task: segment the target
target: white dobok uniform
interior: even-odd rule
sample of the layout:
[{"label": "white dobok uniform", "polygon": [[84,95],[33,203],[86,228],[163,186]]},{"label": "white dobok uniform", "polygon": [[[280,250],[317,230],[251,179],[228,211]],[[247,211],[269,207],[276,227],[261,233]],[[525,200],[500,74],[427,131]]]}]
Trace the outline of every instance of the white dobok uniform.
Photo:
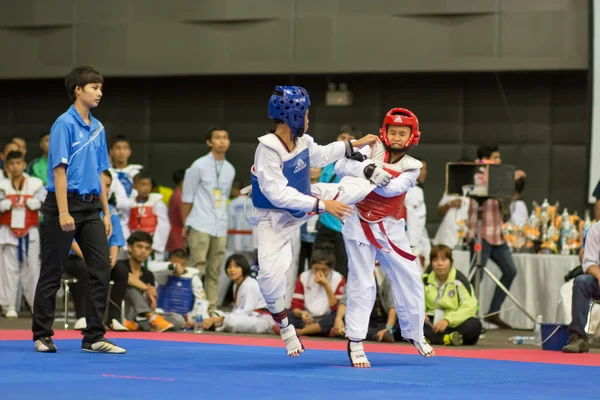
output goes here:
[{"label": "white dobok uniform", "polygon": [[[337,200],[347,204],[354,204],[364,198],[375,186],[365,179],[350,177],[338,184],[322,183],[310,185],[309,167],[322,167],[345,157],[347,146],[345,142],[335,142],[325,146],[318,146],[308,134],[297,138],[295,148],[289,152],[276,135],[271,133],[260,137],[255,156],[255,163],[252,169],[253,181],[252,194],[254,206],[254,216],[248,219],[249,223],[257,228],[259,271],[257,279],[262,293],[268,304],[286,295],[286,286],[288,294],[284,304],[289,308],[297,273],[299,234],[299,226],[309,219],[316,203],[316,198],[324,200]],[[303,193],[293,187],[293,179],[303,180],[310,193]],[[258,194],[267,200],[272,204],[262,208],[257,202]],[[319,212],[324,212],[324,205],[320,202]]]},{"label": "white dobok uniform", "polygon": [[10,179],[0,179],[0,305],[8,305],[15,306],[18,302],[18,294],[21,287],[29,305],[32,309],[36,287],[40,272],[40,254],[39,211],[46,194],[43,183],[40,179],[24,175],[21,189],[15,190]]},{"label": "white dobok uniform", "polygon": [[265,301],[260,291],[258,282],[254,278],[247,276],[239,286],[234,285],[235,303],[233,311],[225,314],[223,325],[223,330],[227,332],[238,333],[251,333],[260,334],[269,333],[272,329],[275,323],[269,312]]},{"label": "white dobok uniform", "polygon": [[345,223],[342,230],[349,261],[349,275],[346,290],[347,296],[345,320],[346,324],[346,337],[354,339],[366,339],[370,316],[376,297],[376,285],[373,271],[377,260],[386,273],[391,283],[396,309],[403,338],[419,341],[423,338],[424,310],[424,291],[421,279],[421,271],[412,254],[410,244],[405,232],[405,210],[402,204],[407,191],[414,186],[420,172],[421,162],[407,155],[395,164],[384,163],[385,149],[382,144],[378,144],[370,155],[370,147],[360,151],[370,158],[361,163],[347,159],[336,162],[335,173],[339,176],[364,176],[364,168],[374,161],[379,166],[383,167],[395,177],[386,186],[377,188],[356,206],[355,212]]}]

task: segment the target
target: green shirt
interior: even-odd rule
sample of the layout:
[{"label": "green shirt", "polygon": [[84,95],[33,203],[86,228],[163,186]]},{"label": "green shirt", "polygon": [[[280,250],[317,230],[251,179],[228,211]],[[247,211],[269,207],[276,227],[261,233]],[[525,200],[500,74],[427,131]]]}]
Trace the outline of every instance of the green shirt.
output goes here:
[{"label": "green shirt", "polygon": [[48,158],[44,156],[40,156],[32,161],[27,168],[27,173],[32,176],[36,177],[42,180],[45,186],[47,183],[48,162]]}]

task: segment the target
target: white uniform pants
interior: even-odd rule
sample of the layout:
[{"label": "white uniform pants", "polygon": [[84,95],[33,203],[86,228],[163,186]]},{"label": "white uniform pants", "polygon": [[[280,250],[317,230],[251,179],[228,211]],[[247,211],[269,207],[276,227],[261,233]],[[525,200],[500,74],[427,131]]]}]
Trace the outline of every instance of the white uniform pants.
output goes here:
[{"label": "white uniform pants", "polygon": [[241,313],[231,313],[226,315],[223,324],[223,330],[227,332],[238,333],[267,334],[271,331],[275,323],[271,316],[266,314],[261,314],[256,312],[250,315],[246,315]]},{"label": "white uniform pants", "polygon": [[[374,274],[375,262],[377,260],[386,273],[391,283],[394,301],[402,335],[405,339],[419,340],[423,339],[424,309],[424,290],[421,278],[420,269],[415,261],[410,261],[396,253],[391,247],[385,237],[376,224],[371,225],[374,236],[387,252],[379,250],[368,241],[363,233],[355,213],[349,222],[349,226],[344,228],[344,237],[349,263],[349,275],[346,287],[347,301],[347,308],[345,316],[346,332],[346,338],[366,339],[370,316],[376,297],[376,286]],[[410,244],[404,233],[404,221],[384,221],[387,233],[395,245],[410,254]],[[351,235],[346,235],[347,228],[353,231]]]},{"label": "white uniform pants", "polygon": [[22,251],[23,262],[19,263],[19,259],[18,246],[10,245],[6,244],[0,245],[0,305],[15,306],[19,303],[18,298],[19,289],[23,287],[23,292],[30,308],[32,308],[35,295],[36,287],[40,272],[40,240],[29,241],[28,253],[26,253],[25,239],[20,239],[23,240]]}]

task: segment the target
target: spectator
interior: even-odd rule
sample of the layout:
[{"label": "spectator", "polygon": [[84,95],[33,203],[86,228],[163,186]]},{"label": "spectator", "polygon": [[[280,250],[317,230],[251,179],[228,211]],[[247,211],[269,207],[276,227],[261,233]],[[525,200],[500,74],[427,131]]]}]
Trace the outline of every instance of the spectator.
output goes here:
[{"label": "spectator", "polygon": [[124,135],[117,135],[113,137],[109,153],[112,165],[111,172],[115,178],[121,183],[125,190],[127,197],[131,196],[133,188],[133,179],[136,174],[143,169],[143,165],[133,164],[129,164],[129,159],[132,153],[129,139]]},{"label": "spectator", "polygon": [[[427,175],[427,167],[424,163],[424,173],[422,169],[417,179],[417,183],[414,187],[410,188],[406,194],[404,205],[406,208],[406,218],[407,236],[413,250],[413,254],[418,257],[416,260],[423,271],[429,262],[428,258],[431,248],[431,244],[426,227],[427,212],[423,189],[422,187]],[[417,159],[423,163],[425,162],[421,159]]]},{"label": "spectator", "polygon": [[250,276],[251,269],[247,258],[241,254],[233,254],[226,260],[225,267],[227,274],[234,284],[234,307],[232,313],[226,313],[224,317],[217,318],[216,322],[216,326],[227,332],[240,333],[252,333],[256,334],[269,333],[274,329],[275,323],[269,312],[265,301],[262,295],[257,281]]},{"label": "spectator", "polygon": [[171,197],[173,193],[173,189],[169,187],[158,184],[158,182],[154,179],[152,179],[151,184],[152,184],[151,191],[152,193],[156,193],[161,194],[163,203],[168,207],[169,203]]},{"label": "spectator", "polygon": [[[317,226],[317,232],[314,243],[314,247],[318,247],[323,243],[329,243],[334,247],[336,261],[335,270],[339,272],[347,279],[348,273],[348,263],[345,245],[341,231],[342,229],[342,221],[329,213],[324,213],[320,215]],[[361,132],[351,125],[343,125],[340,130],[336,140],[344,142],[354,140],[361,136]],[[337,176],[334,171],[335,167],[335,163],[331,163],[323,168],[318,182],[331,183],[338,183],[342,178]]]},{"label": "spectator", "polygon": [[40,137],[40,147],[42,151],[42,155],[36,158],[30,162],[27,168],[27,173],[32,176],[41,179],[46,186],[47,182],[48,156],[50,134],[44,131]]},{"label": "spectator", "polygon": [[33,308],[35,291],[40,272],[40,253],[39,210],[45,197],[45,189],[41,180],[34,177],[24,176],[26,163],[22,153],[18,151],[11,151],[5,157],[5,167],[11,178],[0,180],[0,305],[7,307],[4,315],[8,318],[17,318],[16,306],[20,287],[22,287],[29,306]]},{"label": "spectator", "polygon": [[[108,308],[108,316],[106,325],[110,330],[119,331],[128,331],[121,319],[121,308],[127,287],[128,275],[129,271],[125,263],[117,263],[118,249],[125,245],[125,241],[119,222],[120,218],[115,206],[109,205],[113,227],[112,233],[108,240],[111,270],[110,279],[113,283],[110,293]],[[87,327],[86,318],[86,309],[88,278],[87,267],[81,249],[74,239],[71,248],[71,252],[65,266],[65,273],[77,278],[77,282],[70,285],[73,296],[77,320],[74,325],[74,330],[82,330]],[[112,183],[112,174],[106,169],[102,175],[102,184],[108,194]]]},{"label": "spectator", "polygon": [[171,229],[166,205],[162,201],[162,195],[157,193],[151,193],[152,184],[152,180],[149,174],[144,171],[140,171],[134,177],[134,190],[130,208],[129,227],[131,232],[142,230],[152,235],[153,239],[152,249],[154,250],[150,260],[157,261],[164,261],[166,245],[169,235]]},{"label": "spectator", "polygon": [[18,145],[19,149],[17,150],[20,151],[23,155],[23,157],[26,161],[27,151],[27,144],[26,140],[22,137],[18,136],[12,136],[11,139],[12,142]]},{"label": "spectator", "polygon": [[126,312],[126,319],[123,324],[129,331],[144,330],[147,320],[152,330],[162,332],[175,330],[174,323],[183,326],[183,318],[175,315],[170,315],[170,318],[166,318],[157,314],[156,310],[157,304],[157,294],[154,274],[149,270],[143,267],[152,251],[152,238],[149,233],[142,231],[134,231],[127,240],[129,256],[129,260],[117,262],[124,264],[128,270],[128,285],[125,296]]},{"label": "spectator", "polygon": [[448,246],[442,245],[434,245],[431,251],[430,257],[432,270],[423,275],[425,295],[426,319],[424,329],[425,335],[431,344],[438,344],[458,346],[463,345],[473,345],[478,342],[482,327],[481,322],[476,317],[478,302],[474,294],[474,290],[467,278],[453,266],[452,250]]},{"label": "spectator", "polygon": [[175,186],[173,193],[169,200],[168,209],[168,214],[171,227],[166,247],[167,252],[170,252],[176,249],[180,249],[184,248],[184,245],[182,237],[183,222],[182,213],[182,193],[183,181],[185,174],[185,169],[179,169],[173,173],[173,179]]},{"label": "spectator", "polygon": [[18,152],[19,150],[19,146],[15,143],[11,141],[9,141],[4,143],[2,148],[2,152],[0,152],[0,167],[2,168],[0,171],[0,179],[4,179],[9,178],[9,175],[6,169],[4,164],[5,158],[10,152]]},{"label": "spectator", "polygon": [[[391,342],[402,340],[398,328],[396,310],[392,294],[391,284],[385,273],[381,267],[375,267],[374,272],[375,280],[377,288],[376,297],[370,317],[366,340],[382,342]],[[345,336],[345,325],[344,321],[346,306],[346,295],[345,293],[338,305],[337,313],[334,326],[334,332],[335,336]]]},{"label": "spectator", "polygon": [[335,263],[333,252],[326,246],[314,250],[311,259],[311,269],[301,274],[297,280],[292,302],[291,310],[288,314],[289,321],[296,328],[298,335],[312,335],[329,336],[334,326],[338,304],[344,293],[346,279],[338,272],[333,270]]},{"label": "spectator", "polygon": [[585,248],[583,256],[582,268],[583,274],[576,277],[574,281],[572,300],[572,320],[569,326],[570,333],[568,343],[562,350],[566,353],[585,353],[589,352],[588,336],[585,330],[590,306],[590,301],[596,301],[600,300],[600,221],[593,224],[589,230],[585,239]]},{"label": "spectator", "polygon": [[230,195],[232,185],[235,175],[235,170],[232,164],[225,160],[225,155],[230,145],[228,132],[221,127],[214,125],[208,128],[206,135],[206,143],[211,149],[210,153],[196,160],[187,170],[184,178],[182,198],[183,221],[185,227],[182,232],[183,238],[187,240],[190,250],[193,266],[199,270],[204,279],[207,296],[209,303],[209,311],[215,311],[218,294],[219,277],[226,248],[227,224],[228,224],[226,202]]},{"label": "spectator", "polygon": [[515,181],[515,192],[512,199],[510,206],[511,217],[510,222],[515,225],[520,226],[526,223],[529,217],[526,203],[521,199],[521,194],[525,186],[525,177],[521,177]]}]

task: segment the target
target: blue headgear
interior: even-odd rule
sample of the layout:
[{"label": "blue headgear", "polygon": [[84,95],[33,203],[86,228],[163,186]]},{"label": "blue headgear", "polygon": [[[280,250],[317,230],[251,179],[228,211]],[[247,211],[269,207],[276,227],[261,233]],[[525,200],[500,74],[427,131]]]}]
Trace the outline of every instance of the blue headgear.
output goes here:
[{"label": "blue headgear", "polygon": [[310,106],[310,101],[308,93],[305,89],[299,86],[276,86],[274,91],[269,100],[268,109],[268,114],[271,119],[282,120],[290,127],[293,134],[299,137],[304,134],[304,124],[306,112]]}]

